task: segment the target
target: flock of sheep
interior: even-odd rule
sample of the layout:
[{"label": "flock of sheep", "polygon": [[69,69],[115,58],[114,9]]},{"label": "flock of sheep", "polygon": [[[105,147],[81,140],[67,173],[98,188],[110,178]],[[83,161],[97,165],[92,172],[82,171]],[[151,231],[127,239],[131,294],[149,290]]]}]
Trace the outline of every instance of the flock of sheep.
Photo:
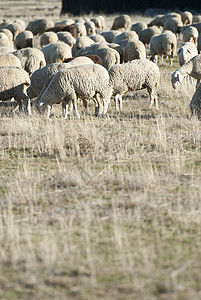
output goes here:
[{"label": "flock of sheep", "polygon": [[[80,118],[77,106],[77,99],[82,99],[85,110],[89,101],[93,100],[95,104],[95,116],[106,115],[111,97],[114,97],[117,111],[122,110],[122,96],[130,91],[147,89],[150,99],[150,108],[154,103],[158,109],[157,90],[160,80],[160,70],[157,64],[159,55],[163,60],[163,56],[168,57],[172,66],[173,56],[178,55],[180,67],[174,71],[171,77],[173,89],[180,85],[184,77],[189,76],[197,79],[197,87],[190,103],[191,111],[200,117],[201,99],[201,83],[199,83],[201,76],[201,45],[201,17],[194,16],[188,11],[181,13],[171,13],[157,16],[148,24],[140,22],[131,25],[131,19],[129,15],[120,15],[114,19],[111,30],[106,30],[105,20],[103,16],[94,17],[90,19],[86,17],[81,17],[75,20],[67,19],[55,23],[47,19],[38,19],[25,24],[24,20],[18,19],[13,21],[3,20],[0,24],[0,101],[15,98],[17,108],[31,114],[31,107],[33,103],[40,112],[46,112],[49,118],[52,105],[62,103],[62,116],[67,119],[69,112],[69,105],[74,108],[76,116]],[[35,36],[39,39],[41,45],[34,46]],[[182,38],[183,43],[178,49],[178,38]]]}]

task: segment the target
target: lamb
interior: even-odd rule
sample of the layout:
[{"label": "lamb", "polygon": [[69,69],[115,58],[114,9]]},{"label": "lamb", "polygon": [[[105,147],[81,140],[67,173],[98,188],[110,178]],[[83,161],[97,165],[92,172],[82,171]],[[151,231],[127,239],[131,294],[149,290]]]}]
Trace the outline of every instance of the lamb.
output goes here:
[{"label": "lamb", "polygon": [[123,58],[124,62],[127,62],[136,59],[146,59],[146,50],[144,45],[141,41],[137,40],[133,40],[129,42],[128,43],[124,49],[124,53]]},{"label": "lamb", "polygon": [[16,36],[15,41],[14,43],[17,50],[20,49],[28,47],[33,47],[33,34],[32,32],[28,30],[25,30],[23,31]]},{"label": "lamb", "polygon": [[132,25],[130,30],[133,31],[135,31],[138,35],[140,31],[147,28],[147,24],[143,22],[139,22],[135,23]]},{"label": "lamb", "polygon": [[179,65],[181,66],[191,59],[193,57],[197,55],[198,53],[197,49],[194,43],[186,42],[187,43],[183,43],[181,47],[179,49],[177,53],[178,55],[179,61]]},{"label": "lamb", "polygon": [[30,75],[36,70],[45,66],[46,64],[45,58],[43,52],[40,50],[36,48],[22,48],[24,49],[20,49],[13,52],[14,55],[18,57],[21,63],[23,69]]},{"label": "lamb", "polygon": [[191,101],[189,105],[189,107],[191,111],[192,115],[195,115],[199,118],[197,119],[201,119],[201,83],[199,83],[199,84],[196,89],[196,90],[193,95]]},{"label": "lamb", "polygon": [[179,34],[181,31],[182,26],[183,28],[183,22],[182,24],[181,18],[175,17],[173,18],[169,18],[164,22],[163,29],[165,30],[169,30],[173,32],[175,34]]},{"label": "lamb", "polygon": [[146,29],[144,29],[139,32],[139,40],[145,44],[146,45],[147,43],[147,45],[149,44],[152,37],[153,36],[160,34],[161,34],[161,30],[158,27],[154,26]]},{"label": "lamb", "polygon": [[196,45],[197,45],[197,41],[199,34],[197,28],[196,28],[192,26],[189,26],[183,30],[183,42],[192,42]]},{"label": "lamb", "polygon": [[116,108],[119,112],[119,105],[122,111],[122,96],[126,93],[130,91],[134,91],[139,90],[146,88],[149,94],[150,98],[150,109],[155,101],[156,108],[158,108],[157,92],[157,88],[159,84],[160,76],[160,72],[158,66],[154,63],[148,60],[144,59],[137,59],[126,63],[113,66],[109,70],[109,77],[110,75],[109,85],[112,89],[113,96],[115,96]]},{"label": "lamb", "polygon": [[150,43],[150,48],[151,60],[157,63],[157,55],[161,55],[162,57],[162,64],[163,62],[163,55],[164,55],[168,56],[170,61],[170,65],[172,65],[172,61],[174,56],[176,53],[177,45],[177,41],[176,37],[174,33],[170,31],[166,31],[159,35],[157,35],[152,37]]},{"label": "lamb", "polygon": [[111,30],[116,30],[123,29],[127,30],[130,26],[131,20],[130,16],[126,14],[121,14],[123,15],[120,15],[114,19],[114,20]]},{"label": "lamb", "polygon": [[30,77],[31,83],[30,87],[26,90],[31,100],[32,99],[38,97],[44,88],[44,87],[48,85],[55,74],[60,70],[76,66],[87,64],[93,64],[93,62],[90,58],[84,57],[78,57],[74,59],[73,60],[66,63],[53,63],[35,71]]},{"label": "lamb", "polygon": [[14,98],[17,102],[17,107],[19,107],[19,110],[22,111],[23,103],[24,100],[24,111],[29,113],[27,114],[31,114],[30,100],[28,96],[26,91],[28,87],[30,84],[30,80],[29,76],[27,72],[21,68],[15,67],[3,67],[2,69],[1,67],[0,88],[0,100],[4,100],[2,101],[8,100],[14,97]]},{"label": "lamb", "polygon": [[56,41],[56,42],[49,44],[43,47],[42,50],[43,53],[45,58],[46,64],[48,64],[56,62],[61,62],[65,59],[69,57],[72,57],[72,54],[70,46],[61,41]]},{"label": "lamb", "polygon": [[[100,65],[95,64],[93,65],[86,65],[74,67],[69,69],[60,71],[55,75],[51,81],[48,86],[39,98],[40,100],[39,106],[47,107],[48,111],[47,115],[49,118],[51,107],[54,103],[60,103],[68,105],[69,102],[72,101],[75,111],[77,118],[80,118],[77,108],[77,98],[82,99],[85,104],[87,104],[87,100],[95,97],[98,105],[98,115],[104,114],[106,113],[111,93],[108,87],[109,79],[109,75],[106,69]],[[68,111],[66,108],[65,117],[67,119]]]},{"label": "lamb", "polygon": [[18,57],[17,58],[14,54],[10,53],[6,53],[4,54],[0,54],[0,67],[17,67],[22,68],[21,63]]},{"label": "lamb", "polygon": [[188,75],[196,79],[197,79],[197,85],[198,85],[201,78],[201,54],[199,54],[194,57],[189,60],[191,61],[189,61],[174,71],[171,76],[171,80],[173,88],[176,89],[182,82],[184,77],[185,77]]},{"label": "lamb", "polygon": [[43,32],[45,33],[41,34],[40,39],[40,43],[41,49],[44,45],[45,46],[49,44],[57,41],[58,39],[58,37],[56,33],[54,32],[49,31],[47,32]]},{"label": "lamb", "polygon": [[114,37],[112,42],[114,43],[118,43],[119,41],[124,40],[129,38],[131,39],[133,38],[138,39],[138,34],[134,31],[126,31],[124,32],[123,32],[118,35]]},{"label": "lamb", "polygon": [[30,30],[33,34],[34,36],[39,35],[41,35],[43,33],[49,28],[54,26],[54,24],[52,20],[49,20],[45,18],[41,18],[43,19],[37,19],[29,22],[28,26],[27,26],[26,30]]}]

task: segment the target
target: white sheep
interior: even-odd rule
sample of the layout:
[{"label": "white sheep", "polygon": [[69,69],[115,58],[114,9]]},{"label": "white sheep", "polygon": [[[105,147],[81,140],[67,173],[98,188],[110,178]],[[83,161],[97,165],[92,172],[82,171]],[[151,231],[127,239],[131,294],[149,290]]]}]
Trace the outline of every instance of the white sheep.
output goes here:
[{"label": "white sheep", "polygon": [[135,23],[131,26],[130,30],[133,31],[135,31],[138,35],[140,31],[147,28],[147,24],[143,22],[139,22]]},{"label": "white sheep", "polygon": [[111,43],[113,42],[114,37],[120,34],[122,32],[115,30],[111,30],[109,31],[105,31],[100,34],[105,38],[106,42]]},{"label": "white sheep", "polygon": [[182,29],[183,37],[183,42],[192,42],[196,45],[197,45],[197,41],[199,33],[198,32],[197,28],[190,26],[188,26],[188,27],[183,30]]},{"label": "white sheep", "polygon": [[12,32],[8,29],[6,28],[2,28],[1,30],[0,28],[0,32],[4,32],[7,36],[10,41],[13,41],[13,36]]},{"label": "white sheep", "polygon": [[62,62],[67,58],[72,57],[72,52],[70,46],[65,43],[61,41],[56,41],[56,42],[49,44],[45,46],[41,49],[44,55],[46,62],[46,64],[48,64],[56,62]]},{"label": "white sheep", "polygon": [[70,32],[64,31],[60,31],[62,32],[57,32],[58,39],[61,41],[62,41],[70,46],[71,48],[72,49],[76,41],[76,40],[72,35]]},{"label": "white sheep", "polygon": [[128,42],[124,50],[123,61],[126,62],[136,59],[146,59],[146,51],[145,47],[143,43],[137,39],[135,40],[131,40],[133,41]]},{"label": "white sheep", "polygon": [[109,77],[110,75],[109,85],[112,89],[112,93],[115,98],[116,106],[117,111],[119,111],[119,105],[122,111],[122,96],[128,92],[133,91],[140,90],[146,88],[149,94],[150,100],[150,109],[155,101],[156,108],[158,108],[157,91],[160,79],[160,72],[158,66],[154,63],[148,60],[144,59],[137,59],[126,63],[113,66],[109,70]]},{"label": "white sheep", "polygon": [[76,33],[77,37],[85,36],[87,35],[87,31],[85,26],[84,23],[78,22],[74,24],[74,26],[76,29]]},{"label": "white sheep", "polygon": [[75,43],[72,49],[72,52],[73,56],[77,56],[78,53],[80,49],[85,48],[85,47],[90,45],[93,44],[94,44],[94,42],[90,37],[86,36],[81,36],[83,37],[79,37],[77,38]]},{"label": "white sheep", "polygon": [[23,31],[17,35],[14,42],[16,49],[20,49],[28,47],[33,47],[33,34],[32,32],[28,30],[25,30]]},{"label": "white sheep", "polygon": [[45,58],[43,52],[40,50],[36,48],[22,48],[24,49],[20,49],[13,52],[14,55],[18,57],[21,63],[23,69],[27,71],[30,76],[35,70],[36,70],[45,66],[46,64]]},{"label": "white sheep", "polygon": [[3,53],[5,54],[0,54],[0,67],[17,67],[22,68],[21,63],[18,57],[17,58],[14,54],[10,53]]},{"label": "white sheep", "polygon": [[[40,101],[39,106],[44,106],[48,108],[47,116],[49,117],[51,108],[54,103],[61,103],[68,105],[69,102],[72,101],[75,111],[77,118],[80,118],[77,108],[77,99],[81,98],[85,104],[90,99],[95,98],[97,102],[98,106],[98,115],[105,114],[107,110],[107,106],[111,95],[109,88],[108,90],[109,76],[108,71],[100,65],[94,64],[92,65],[84,65],[70,68],[70,69],[59,71],[53,78],[45,90],[40,97]],[[68,111],[66,108],[65,117],[67,119]]]},{"label": "white sheep", "polygon": [[123,14],[118,16],[114,19],[113,24],[111,30],[125,29],[127,30],[130,26],[131,21],[131,17],[130,16],[126,14]]},{"label": "white sheep", "polygon": [[145,45],[150,43],[151,38],[156,35],[161,34],[161,30],[156,26],[154,26],[149,28],[143,29],[139,32],[139,40],[145,44]]},{"label": "white sheep", "polygon": [[47,86],[50,82],[53,77],[58,71],[72,67],[87,64],[93,64],[93,62],[90,58],[86,57],[78,57],[73,60],[67,63],[53,63],[35,71],[30,77],[31,83],[30,87],[26,90],[31,100],[32,99],[38,97],[43,90],[45,86]]},{"label": "white sheep", "polygon": [[13,35],[13,40],[15,40],[16,36],[21,32],[23,31],[23,26],[22,28],[21,24],[14,22],[11,23],[4,27],[5,28],[11,31]]},{"label": "white sheep", "polygon": [[170,61],[170,65],[172,65],[172,61],[174,56],[175,56],[177,48],[177,41],[176,36],[173,32],[169,31],[166,31],[162,33],[163,34],[153,36],[150,41],[150,50],[151,60],[157,63],[157,56],[160,55],[162,56],[162,64],[163,62],[163,55],[164,55],[168,56]]},{"label": "white sheep", "polygon": [[185,11],[180,13],[183,24],[186,25],[192,24],[193,20],[193,16],[191,12],[189,11]]},{"label": "white sheep", "polygon": [[26,91],[28,87],[30,84],[30,80],[29,76],[27,72],[21,68],[15,67],[3,67],[1,68],[0,69],[1,74],[0,81],[0,100],[4,101],[13,98],[17,101],[17,108],[18,106],[20,111],[21,111],[23,107],[23,100],[24,102],[24,111],[29,113],[27,114],[31,114],[30,100],[28,96]]},{"label": "white sheep", "polygon": [[58,37],[56,33],[51,31],[47,31],[49,32],[43,32],[45,33],[41,34],[40,39],[40,43],[41,49],[44,45],[45,46],[49,44],[57,41],[58,39]]},{"label": "white sheep", "polygon": [[86,52],[82,52],[82,55],[86,55],[90,54],[97,55],[101,58],[102,62],[102,64],[107,70],[112,66],[120,63],[120,54],[115,50],[106,46],[108,47],[101,48]]},{"label": "white sheep", "polygon": [[173,88],[176,89],[182,82],[184,78],[185,77],[189,75],[190,76],[196,79],[197,79],[197,86],[201,78],[201,54],[198,54],[198,55],[194,57],[189,61],[174,71],[171,76],[171,80]]},{"label": "white sheep", "polygon": [[117,43],[122,40],[129,39],[129,38],[132,39],[138,39],[138,34],[134,31],[125,31],[123,32],[118,35],[114,37],[112,42],[115,43]]},{"label": "white sheep", "polygon": [[179,65],[181,66],[191,59],[193,57],[197,55],[198,53],[197,49],[194,43],[186,42],[187,43],[183,43],[179,49],[177,53],[179,61]]},{"label": "white sheep", "polygon": [[97,34],[96,33],[95,25],[93,21],[87,21],[89,22],[85,22],[84,24],[86,28],[87,36],[93,35]]},{"label": "white sheep", "polygon": [[40,19],[37,19],[29,22],[28,26],[27,26],[26,30],[30,30],[33,34],[34,36],[36,35],[40,35],[45,32],[48,28],[50,28],[54,27],[54,22],[51,20],[44,18]]},{"label": "white sheep", "polygon": [[189,107],[191,111],[192,115],[196,115],[200,120],[201,118],[201,83],[199,83],[199,84],[196,89],[196,90],[193,95],[191,101],[189,105]]},{"label": "white sheep", "polygon": [[99,33],[100,34],[103,30],[105,26],[105,21],[104,17],[100,16],[96,16],[98,17],[92,17],[91,20],[95,25],[96,33]]},{"label": "white sheep", "polygon": [[163,29],[165,30],[169,30],[173,32],[175,34],[179,34],[181,31],[182,26],[183,28],[183,23],[181,19],[182,18],[175,17],[171,17],[173,18],[169,18],[164,22]]}]

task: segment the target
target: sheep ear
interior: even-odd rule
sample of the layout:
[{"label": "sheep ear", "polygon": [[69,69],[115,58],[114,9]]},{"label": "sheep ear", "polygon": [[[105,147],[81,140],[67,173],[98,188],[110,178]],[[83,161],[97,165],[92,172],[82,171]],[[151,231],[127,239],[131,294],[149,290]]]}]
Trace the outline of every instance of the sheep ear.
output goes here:
[{"label": "sheep ear", "polygon": [[191,52],[188,48],[187,51],[188,52],[191,54]]},{"label": "sheep ear", "polygon": [[181,51],[181,50],[180,48],[177,53],[178,55]]}]

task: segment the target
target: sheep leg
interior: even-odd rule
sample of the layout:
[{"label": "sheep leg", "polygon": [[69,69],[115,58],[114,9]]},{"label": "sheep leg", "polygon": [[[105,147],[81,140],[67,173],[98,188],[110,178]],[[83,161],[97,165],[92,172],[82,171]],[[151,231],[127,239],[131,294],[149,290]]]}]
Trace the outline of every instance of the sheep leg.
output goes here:
[{"label": "sheep leg", "polygon": [[119,102],[118,101],[119,95],[118,93],[115,97],[115,99],[116,111],[119,112]]},{"label": "sheep leg", "polygon": [[98,115],[102,115],[103,113],[103,103],[102,99],[98,93],[96,94],[96,98],[98,105]]},{"label": "sheep leg", "polygon": [[67,119],[68,115],[68,105],[70,104],[66,103],[62,103],[62,115],[64,119]]},{"label": "sheep leg", "polygon": [[47,104],[47,118],[51,117],[50,116],[51,110],[51,105]]},{"label": "sheep leg", "polygon": [[28,113],[28,115],[31,115],[31,102],[29,97],[27,97],[25,101],[24,110],[24,111]]},{"label": "sheep leg", "polygon": [[75,111],[75,113],[78,119],[80,119],[80,116],[78,112],[77,105],[77,98],[75,93],[74,92],[71,96],[71,100],[73,105],[73,107]]},{"label": "sheep leg", "polygon": [[148,94],[149,92],[150,102],[149,109],[151,109],[153,104],[154,102],[155,104],[155,106],[158,110],[158,104],[157,93],[152,90],[153,89],[147,88]]}]

